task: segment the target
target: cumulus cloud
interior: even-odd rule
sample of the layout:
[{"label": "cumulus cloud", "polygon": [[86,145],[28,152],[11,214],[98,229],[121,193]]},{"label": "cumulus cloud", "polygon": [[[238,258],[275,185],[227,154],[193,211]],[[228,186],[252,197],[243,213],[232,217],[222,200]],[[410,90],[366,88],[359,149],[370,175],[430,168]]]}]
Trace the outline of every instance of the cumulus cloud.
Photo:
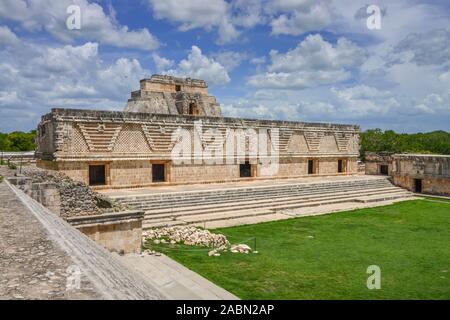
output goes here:
[{"label": "cumulus cloud", "polygon": [[256,87],[283,88],[301,89],[318,85],[335,83],[351,78],[351,69],[356,67],[362,64],[366,55],[364,50],[345,38],[339,38],[335,46],[323,39],[321,35],[316,35],[311,35],[297,45],[297,47],[284,53],[273,50],[270,53],[271,64],[267,67],[267,71],[250,77],[249,84]]},{"label": "cumulus cloud", "polygon": [[100,58],[97,43],[88,42],[77,46],[71,45],[47,47],[33,42],[26,42],[20,40],[12,52],[0,51],[0,107],[1,131],[35,128],[39,117],[53,107],[65,107],[95,109],[122,109],[130,92],[138,87],[138,82],[148,71],[144,69],[137,59],[119,58],[109,62],[105,62]]},{"label": "cumulus cloud", "polygon": [[16,35],[6,26],[1,26],[0,24],[0,48],[2,47],[13,46],[17,45],[20,42]]},{"label": "cumulus cloud", "polygon": [[400,107],[400,103],[392,93],[388,91],[383,91],[376,88],[363,85],[359,85],[339,90],[335,88],[330,89],[337,98],[340,107],[340,111],[352,118],[357,118],[368,117],[376,115],[386,114],[389,112],[396,111],[392,109]]},{"label": "cumulus cloud", "polygon": [[271,21],[272,33],[276,35],[281,34],[294,35],[300,35],[312,31],[317,31],[321,30],[330,24],[331,18],[330,7],[328,6],[328,2],[320,1],[302,1],[298,2],[288,1],[282,1],[274,8],[287,9],[292,8],[290,13],[282,14],[278,16]]},{"label": "cumulus cloud", "polygon": [[163,57],[155,53],[152,56],[156,69],[159,72],[163,72],[168,69],[172,67],[174,63],[174,61]]},{"label": "cumulus cloud", "polygon": [[166,72],[169,74],[174,74],[172,75],[201,79],[205,80],[208,84],[215,84],[219,85],[228,83],[230,79],[226,69],[218,62],[213,59],[203,55],[201,49],[196,46],[192,46],[191,50],[187,58],[180,61],[175,69],[171,69]]},{"label": "cumulus cloud", "polygon": [[[113,15],[107,15],[99,4],[94,3],[90,3],[86,0],[79,0],[75,1],[67,0],[2,0],[0,3],[0,18],[16,22],[20,24],[23,29],[31,32],[45,30],[60,40],[66,42],[70,42],[76,39],[94,41],[103,44],[124,48],[133,48],[147,50],[151,50],[156,49],[159,45],[158,40],[145,28],[137,30],[131,30],[126,26],[119,24],[115,18],[113,9]],[[81,30],[69,30],[66,25],[66,20],[69,16],[66,11],[69,5],[79,5],[81,14]]]},{"label": "cumulus cloud", "polygon": [[237,67],[244,61],[248,59],[248,54],[244,52],[232,51],[221,51],[212,55],[213,58],[224,67],[229,72],[236,68]]},{"label": "cumulus cloud", "polygon": [[158,0],[148,0],[156,18],[159,19],[164,19],[177,24],[180,31],[185,31],[197,28],[203,28],[209,31],[216,28],[219,34],[218,43],[223,44],[231,41],[237,38],[239,33],[234,26],[229,20],[228,14],[229,6],[225,0],[208,0],[210,1],[196,0],[185,1],[173,0],[160,1]]},{"label": "cumulus cloud", "polygon": [[414,33],[410,34],[396,45],[393,51],[393,56],[397,58],[391,64],[405,61],[406,60],[417,64],[418,65],[441,65],[450,62],[450,29],[436,29],[425,33]]}]

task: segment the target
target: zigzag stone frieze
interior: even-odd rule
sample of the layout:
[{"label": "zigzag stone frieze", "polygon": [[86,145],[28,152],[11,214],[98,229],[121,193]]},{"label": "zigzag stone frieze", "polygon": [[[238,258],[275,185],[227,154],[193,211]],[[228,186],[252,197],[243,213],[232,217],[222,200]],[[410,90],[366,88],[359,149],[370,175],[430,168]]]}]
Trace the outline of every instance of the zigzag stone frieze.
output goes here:
[{"label": "zigzag stone frieze", "polygon": [[158,125],[160,126],[142,124],[142,129],[145,137],[151,149],[156,152],[168,152],[172,150],[174,146],[177,141],[174,137],[173,133],[180,129],[180,126],[168,125]]},{"label": "zigzag stone frieze", "polygon": [[306,131],[305,133],[304,131],[304,136],[307,143],[308,149],[311,151],[319,151],[320,142],[325,135],[325,132],[321,131],[316,131],[310,132],[312,131]]},{"label": "zigzag stone frieze", "polygon": [[101,152],[108,151],[112,151],[117,138],[119,134],[122,129],[122,125],[113,123],[78,123],[78,126],[87,144],[90,151],[96,151]]},{"label": "zigzag stone frieze", "polygon": [[335,136],[337,146],[339,151],[347,151],[348,149],[348,144],[350,139],[353,135],[349,133],[341,132],[337,132],[333,135]]}]

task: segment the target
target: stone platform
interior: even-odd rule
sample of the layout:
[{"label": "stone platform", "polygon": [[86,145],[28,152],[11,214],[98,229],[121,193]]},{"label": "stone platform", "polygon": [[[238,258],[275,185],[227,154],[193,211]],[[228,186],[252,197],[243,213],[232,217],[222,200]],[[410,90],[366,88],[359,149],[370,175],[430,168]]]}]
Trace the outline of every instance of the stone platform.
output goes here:
[{"label": "stone platform", "polygon": [[414,199],[412,193],[393,185],[388,178],[377,176],[366,176],[357,175],[350,176],[291,179],[272,181],[255,181],[239,183],[179,186],[163,186],[159,188],[150,188],[103,191],[109,196],[137,209],[145,212],[143,227],[145,229],[156,227],[178,225],[196,225],[208,228],[223,227],[244,224],[249,224],[284,219],[301,216],[314,215],[346,210],[384,205],[399,201]]}]

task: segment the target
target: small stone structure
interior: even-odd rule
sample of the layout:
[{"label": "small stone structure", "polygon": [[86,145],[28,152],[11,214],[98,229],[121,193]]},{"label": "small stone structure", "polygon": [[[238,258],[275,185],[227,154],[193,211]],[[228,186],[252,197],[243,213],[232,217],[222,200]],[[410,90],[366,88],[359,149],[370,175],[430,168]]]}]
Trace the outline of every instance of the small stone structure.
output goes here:
[{"label": "small stone structure", "polygon": [[131,96],[125,108],[124,112],[133,112],[163,114],[188,115],[194,115],[218,117],[222,116],[220,106],[217,102],[215,96],[208,96],[208,88],[205,81],[188,78],[180,78],[163,75],[154,75],[149,79],[142,79],[140,82],[140,90],[131,92]]},{"label": "small stone structure", "polygon": [[450,155],[414,154],[403,154],[383,153],[379,154],[373,153],[366,153],[366,174],[383,174],[390,175],[393,179],[393,183],[414,192],[441,195],[450,195]]},{"label": "small stone structure", "polygon": [[101,215],[89,216],[82,216],[70,217],[65,220],[91,238],[93,240],[109,250],[115,252],[127,254],[128,253],[141,253],[142,222],[144,217],[144,211],[125,211],[127,212],[107,213]]},{"label": "small stone structure", "polygon": [[395,184],[416,192],[440,195],[450,195],[450,155],[438,155],[416,154],[396,154],[392,156],[394,167],[393,179]]},{"label": "small stone structure", "polygon": [[365,152],[365,173],[371,175],[390,175],[393,169],[392,158],[393,152],[382,152],[378,153],[374,152]]},{"label": "small stone structure", "polygon": [[261,120],[221,117],[220,107],[213,97],[207,96],[207,88],[204,81],[155,75],[150,79],[141,80],[141,90],[133,92],[124,112],[65,109],[55,109],[42,117],[38,130],[36,157],[38,167],[64,172],[75,180],[80,181],[95,188],[123,188],[173,184],[208,183],[260,179],[273,179],[309,176],[342,175],[358,173],[359,139],[359,127],[354,125]]}]

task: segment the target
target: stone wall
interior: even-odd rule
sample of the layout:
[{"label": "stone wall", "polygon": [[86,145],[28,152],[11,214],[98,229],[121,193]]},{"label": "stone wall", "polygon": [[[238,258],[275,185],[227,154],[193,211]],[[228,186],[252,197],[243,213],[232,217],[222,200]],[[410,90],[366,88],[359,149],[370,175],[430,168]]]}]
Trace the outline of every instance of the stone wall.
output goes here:
[{"label": "stone wall", "polygon": [[[253,132],[264,132],[267,140],[262,140],[268,152],[278,158],[280,164],[279,171],[273,176],[299,176],[307,174],[306,159],[311,158],[319,160],[319,174],[337,174],[337,160],[341,159],[347,162],[347,173],[358,173],[356,159],[359,154],[359,127],[350,125],[330,124],[204,117],[199,122],[195,117],[81,110],[53,109],[52,113],[44,116],[41,123],[51,123],[55,130],[54,135],[49,135],[47,131],[40,133],[41,138],[36,153],[38,166],[47,169],[62,171],[75,180],[89,184],[89,165],[104,164],[106,169],[106,185],[115,187],[136,186],[143,186],[151,183],[151,162],[173,162],[173,149],[181,150],[185,140],[189,142],[187,159],[182,166],[173,164],[167,165],[169,183],[182,183],[216,181],[227,181],[239,178],[239,165],[243,158],[238,156],[237,145],[245,146],[244,154],[253,157],[251,149],[255,142],[251,142],[246,134]],[[224,156],[230,147],[233,152],[233,164],[211,166],[207,164],[208,156],[212,150],[219,150]],[[49,139],[53,139],[55,151],[48,153],[45,148]],[[202,165],[198,167],[193,157],[199,151],[204,156],[200,158]],[[255,178],[262,177],[259,165],[255,172]],[[256,162],[262,161],[256,153]]]},{"label": "stone wall", "polygon": [[100,216],[78,217],[67,218],[67,221],[94,241],[111,251],[123,254],[134,253],[141,253],[142,223],[144,216],[144,212],[140,211],[128,211],[126,212],[122,212],[99,215]]},{"label": "stone wall", "polygon": [[104,196],[97,195],[81,182],[74,182],[58,173],[56,178],[42,170],[33,171],[24,173],[30,175],[8,178],[10,183],[14,185],[57,215],[63,218],[93,240],[109,250],[122,253],[139,253],[141,249],[142,223],[145,213],[141,211],[117,211],[127,206],[119,204],[104,209],[105,204],[112,204]]},{"label": "stone wall", "polygon": [[400,186],[414,192],[415,190],[415,179],[422,179],[422,193],[439,195],[450,196],[450,179],[440,178],[434,178],[423,176],[417,176],[415,177],[398,175],[394,175],[393,180],[395,185]]},{"label": "stone wall", "polygon": [[[50,167],[56,170],[62,171],[73,179],[81,182],[85,184],[89,184],[89,179],[88,174],[89,168],[89,164],[99,164],[104,163],[107,167],[106,174],[107,174],[105,186],[91,186],[95,189],[110,188],[123,188],[141,186],[148,186],[160,184],[160,182],[152,183],[152,165],[155,161],[151,161],[140,160],[99,162],[74,162],[52,161],[41,160],[39,165],[43,167]],[[177,165],[169,161],[157,161],[155,163],[165,163],[166,173],[166,183],[173,184],[202,183],[220,182],[246,180],[251,178],[241,178],[239,164],[213,164],[209,165],[203,164],[181,164]],[[271,175],[267,175],[262,169],[262,164],[253,164],[254,169],[252,179],[269,179],[312,176],[308,174],[308,158],[282,158],[276,170]],[[357,158],[323,158],[310,158],[317,160],[318,169],[315,175],[339,175],[354,174],[358,172],[358,167]],[[338,159],[344,160],[344,172],[338,174]]]},{"label": "stone wall", "polygon": [[394,183],[415,192],[415,179],[421,180],[422,190],[423,193],[442,195],[450,195],[450,156],[446,155],[406,154],[396,154],[392,156],[394,168],[393,173]]},{"label": "stone wall", "polygon": [[388,166],[388,174],[392,175],[391,174],[394,169],[392,157],[393,153],[391,152],[382,152],[378,153],[372,152],[365,152],[365,173],[369,175],[381,175],[381,165],[385,165]]}]

